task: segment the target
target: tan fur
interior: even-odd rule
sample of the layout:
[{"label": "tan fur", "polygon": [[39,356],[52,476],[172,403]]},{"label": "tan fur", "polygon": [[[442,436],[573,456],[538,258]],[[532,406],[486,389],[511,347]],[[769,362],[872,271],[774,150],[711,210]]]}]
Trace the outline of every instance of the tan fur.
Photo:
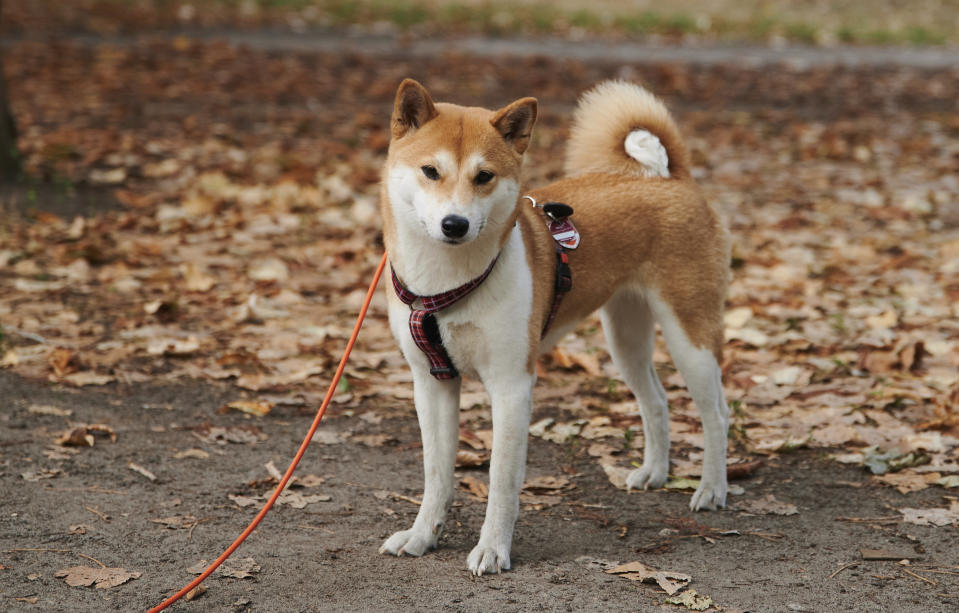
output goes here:
[{"label": "tan fur", "polygon": [[[717,214],[703,199],[692,181],[676,179],[648,179],[606,174],[589,174],[560,181],[529,193],[539,202],[560,201],[574,207],[573,220],[582,237],[580,247],[569,252],[574,286],[561,305],[554,326],[561,327],[574,323],[598,309],[623,285],[629,283],[656,290],[674,310],[687,335],[696,346],[707,348],[720,360],[723,342],[722,310],[728,276],[728,239]],[[527,204],[522,216],[534,233],[532,240],[528,240],[529,258],[540,266],[549,261],[546,273],[536,269],[534,298],[540,326],[548,313],[552,299],[552,276],[555,269],[554,242],[545,225],[542,212],[534,209]]]},{"label": "tan fur", "polygon": [[653,94],[621,81],[606,81],[583,95],[575,112],[566,154],[565,171],[569,176],[590,173],[609,173],[638,176],[641,172],[638,162],[626,154],[623,143],[626,137],[633,130],[644,129],[658,136],[668,153],[670,175],[677,178],[689,177],[690,162],[688,150],[666,107]]}]

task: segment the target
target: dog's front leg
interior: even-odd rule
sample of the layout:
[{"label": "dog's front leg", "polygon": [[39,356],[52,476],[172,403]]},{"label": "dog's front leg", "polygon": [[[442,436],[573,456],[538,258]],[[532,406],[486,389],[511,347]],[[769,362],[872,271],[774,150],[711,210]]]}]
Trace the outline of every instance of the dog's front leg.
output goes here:
[{"label": "dog's front leg", "polygon": [[514,527],[519,511],[519,492],[524,482],[533,384],[535,380],[533,376],[518,377],[514,376],[486,383],[492,406],[493,444],[490,468],[490,488],[486,515],[478,543],[469,555],[467,561],[469,570],[476,575],[495,573],[510,569],[510,553]]},{"label": "dog's front leg", "polygon": [[453,497],[453,475],[458,438],[459,424],[458,413],[459,409],[460,379],[441,381],[432,377],[425,368],[414,367],[414,400],[422,438],[425,482],[423,496],[419,511],[411,529],[395,533],[381,546],[380,553],[419,556],[436,546],[444,526],[447,511]]}]

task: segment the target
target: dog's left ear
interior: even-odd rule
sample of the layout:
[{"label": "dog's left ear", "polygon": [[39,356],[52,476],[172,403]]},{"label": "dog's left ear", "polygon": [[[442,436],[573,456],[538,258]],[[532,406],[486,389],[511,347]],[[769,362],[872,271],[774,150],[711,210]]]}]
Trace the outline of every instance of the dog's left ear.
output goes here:
[{"label": "dog's left ear", "polygon": [[520,154],[524,153],[528,146],[532,129],[537,115],[537,99],[526,96],[497,111],[490,122],[505,139],[512,144],[515,150]]}]

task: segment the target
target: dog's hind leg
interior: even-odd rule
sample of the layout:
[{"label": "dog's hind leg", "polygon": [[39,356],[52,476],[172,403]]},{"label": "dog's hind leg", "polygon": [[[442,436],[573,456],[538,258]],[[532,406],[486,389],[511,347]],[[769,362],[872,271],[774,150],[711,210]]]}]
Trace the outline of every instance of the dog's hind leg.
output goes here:
[{"label": "dog's hind leg", "polygon": [[411,529],[395,533],[380,547],[380,553],[419,556],[436,546],[443,529],[448,508],[452,501],[453,493],[453,476],[456,452],[458,446],[460,378],[442,381],[434,379],[425,367],[414,367],[414,400],[422,438],[425,483],[423,496],[419,511]]},{"label": "dog's hind leg", "polygon": [[[704,435],[704,456],[701,482],[691,500],[690,508],[694,510],[714,509],[724,507],[726,502],[727,488],[726,462],[729,413],[725,400],[721,377],[721,369],[715,353],[692,342],[672,307],[660,298],[650,298],[650,305],[661,328],[671,356],[682,375],[700,414]],[[722,347],[722,323],[718,312],[705,315],[716,320],[709,320],[714,347]]]},{"label": "dog's hind leg", "polygon": [[627,475],[627,486],[632,489],[658,488],[667,481],[669,468],[669,421],[666,395],[653,364],[653,354],[655,333],[653,316],[644,298],[636,292],[624,289],[614,296],[600,311],[602,323],[612,358],[623,378],[638,399],[643,425],[645,445],[642,467]]}]

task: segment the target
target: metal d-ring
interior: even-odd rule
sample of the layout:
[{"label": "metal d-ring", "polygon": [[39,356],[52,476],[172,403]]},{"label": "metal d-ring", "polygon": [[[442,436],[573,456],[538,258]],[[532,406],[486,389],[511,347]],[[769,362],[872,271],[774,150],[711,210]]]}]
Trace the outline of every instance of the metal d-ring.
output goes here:
[{"label": "metal d-ring", "polygon": [[539,205],[535,199],[532,196],[526,195],[522,197],[529,200],[530,200],[532,204],[533,208],[542,208],[542,205]]}]

